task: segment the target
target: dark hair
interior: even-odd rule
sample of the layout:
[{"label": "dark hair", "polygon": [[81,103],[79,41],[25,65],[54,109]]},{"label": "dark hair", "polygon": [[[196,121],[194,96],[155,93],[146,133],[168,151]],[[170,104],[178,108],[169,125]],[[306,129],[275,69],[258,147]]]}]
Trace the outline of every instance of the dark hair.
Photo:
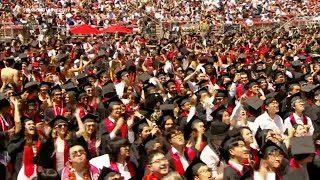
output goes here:
[{"label": "dark hair", "polygon": [[147,164],[151,164],[154,157],[159,154],[163,154],[165,157],[165,153],[162,151],[157,150],[153,150],[149,152],[147,158]]},{"label": "dark hair", "polygon": [[301,161],[305,159],[311,155],[312,154],[296,154],[298,155],[293,155],[294,160]]},{"label": "dark hair", "polygon": [[38,176],[38,180],[60,180],[60,177],[57,171],[53,169],[43,169],[39,174]]},{"label": "dark hair", "polygon": [[273,97],[269,97],[271,98],[266,98],[265,103],[266,107],[267,106],[274,101],[278,101]]},{"label": "dark hair", "polygon": [[111,150],[110,154],[110,158],[112,161],[116,161],[117,159],[117,157],[120,151],[121,147],[130,146],[130,144],[128,140],[129,139],[125,139],[118,137],[117,137],[111,141],[110,144],[110,150]]},{"label": "dark hair", "polygon": [[183,130],[178,126],[173,126],[175,127],[170,128],[167,134],[166,133],[166,138],[168,142],[170,142],[172,135],[178,133],[178,132],[182,132],[183,134]]}]

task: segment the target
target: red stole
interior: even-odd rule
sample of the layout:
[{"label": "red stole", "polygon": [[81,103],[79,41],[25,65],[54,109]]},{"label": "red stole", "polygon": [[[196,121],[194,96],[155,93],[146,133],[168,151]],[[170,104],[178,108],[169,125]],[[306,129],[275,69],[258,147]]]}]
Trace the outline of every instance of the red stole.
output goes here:
[{"label": "red stole", "polygon": [[237,175],[238,173],[241,178],[244,174],[243,173],[243,172],[238,169],[234,166],[229,163],[227,163],[228,166],[236,172],[237,172]]},{"label": "red stole", "polygon": [[87,106],[86,108],[80,105],[77,107],[80,111],[79,113],[80,117],[81,118],[82,118],[88,114],[88,113],[92,113],[93,112],[93,108],[91,106]]},{"label": "red stole", "polygon": [[[1,115],[0,116],[0,132],[3,132],[7,131],[12,127],[13,127],[12,123],[9,118],[7,121],[7,119],[3,119],[5,118]],[[5,122],[9,123],[8,124],[7,126]]]},{"label": "red stole", "polygon": [[[182,163],[178,154],[176,152],[175,155],[172,151],[172,149],[171,147],[169,152],[173,160],[174,165],[175,169],[175,171],[177,171],[180,175],[184,174],[185,171],[183,167]],[[193,160],[195,156],[195,152],[190,148],[186,147],[184,151],[185,157],[188,159],[189,163]]]},{"label": "red stole", "polygon": [[55,117],[61,115],[59,116],[63,116],[66,111],[66,108],[62,107],[64,106],[60,107],[59,105],[54,105],[52,108],[52,110],[54,114]]},{"label": "red stole", "polygon": [[289,164],[294,170],[295,170],[301,167],[301,165],[300,165],[292,158],[291,157]]},{"label": "red stole", "polygon": [[[115,127],[115,124],[107,117],[104,121],[106,127],[109,134],[112,132]],[[127,136],[127,127],[125,123],[120,129],[121,131],[121,136],[122,138],[126,138]]]},{"label": "red stole", "polygon": [[[64,164],[65,166],[68,161],[68,145],[65,139],[64,142]],[[54,159],[54,163],[55,169],[57,164],[55,163],[57,163],[56,158],[57,153],[56,155],[55,153]]]},{"label": "red stole", "polygon": [[189,112],[183,111],[181,114],[182,117],[188,117]]},{"label": "red stole", "polygon": [[236,95],[238,99],[242,96],[245,92],[244,86],[241,84],[239,84],[236,88]]},{"label": "red stole", "polygon": [[[290,121],[292,125],[297,124],[295,119],[292,113],[289,117],[290,119]],[[304,114],[302,117],[303,121],[303,125],[307,125],[308,123],[307,118]]]},{"label": "red stole", "polygon": [[158,180],[160,179],[152,174],[154,173],[148,173],[147,175],[143,177],[143,180]]},{"label": "red stole", "polygon": [[[130,178],[135,177],[134,168],[131,162],[127,161],[126,160],[128,170],[131,176],[132,177]],[[111,169],[119,173],[120,173],[119,170],[119,169],[116,162],[110,161],[110,169]]]},{"label": "red stole", "polygon": [[249,166],[251,165],[250,162],[252,159],[254,162],[253,167],[254,169],[258,169],[259,167],[260,158],[259,158],[257,150],[250,147],[250,155],[249,159],[246,160],[242,163],[245,165]]},{"label": "red stole", "polygon": [[[32,162],[35,156],[33,150],[33,148],[29,146],[25,145],[24,148],[23,157],[24,169],[24,173],[27,178],[31,177],[34,172],[34,168],[35,164]],[[37,141],[35,145],[36,147],[36,153],[38,153],[41,145],[40,141]]]}]

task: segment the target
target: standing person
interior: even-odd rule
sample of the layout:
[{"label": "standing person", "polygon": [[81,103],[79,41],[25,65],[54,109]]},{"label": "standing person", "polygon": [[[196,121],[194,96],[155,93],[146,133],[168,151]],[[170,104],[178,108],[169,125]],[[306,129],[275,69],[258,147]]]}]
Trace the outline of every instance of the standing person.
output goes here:
[{"label": "standing person", "polygon": [[45,120],[49,121],[53,119],[57,116],[63,116],[65,115],[63,114],[67,112],[66,107],[63,101],[62,90],[60,86],[58,85],[51,88],[50,92],[50,96],[52,101],[51,107],[46,108],[44,112]]},{"label": "standing person", "polygon": [[88,154],[87,155],[88,152],[86,148],[86,143],[84,139],[81,138],[77,139],[71,140],[69,147],[68,153],[69,155],[69,160],[63,170],[62,169],[61,179],[66,180],[97,180],[99,176],[99,169],[89,163]]},{"label": "standing person", "polygon": [[13,123],[11,118],[9,114],[11,108],[10,103],[6,97],[2,94],[0,94],[0,105],[1,103],[0,110],[0,132],[3,132],[9,135],[13,134],[15,131],[14,123]]},{"label": "standing person", "polygon": [[162,151],[154,150],[153,150],[149,152],[147,160],[147,167],[149,171],[149,173],[145,176],[144,176],[143,180],[159,180],[166,176],[169,172],[169,162],[165,155]]}]

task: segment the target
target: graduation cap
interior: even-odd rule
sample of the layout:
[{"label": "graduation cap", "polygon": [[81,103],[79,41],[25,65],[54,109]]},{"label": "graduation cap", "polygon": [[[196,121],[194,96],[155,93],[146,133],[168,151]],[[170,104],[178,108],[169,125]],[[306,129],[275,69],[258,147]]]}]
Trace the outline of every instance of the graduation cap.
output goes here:
[{"label": "graduation cap", "polygon": [[156,88],[156,86],[154,84],[150,83],[147,84],[147,85],[143,87],[143,89],[145,93],[145,94],[149,94],[151,90]]},{"label": "graduation cap", "polygon": [[136,122],[132,125],[132,129],[135,134],[137,135],[142,132],[142,131],[144,127],[149,127],[149,125],[146,119],[144,118]]},{"label": "graduation cap", "polygon": [[79,138],[75,136],[73,136],[68,140],[67,144],[68,142],[68,148],[70,149],[75,146],[79,146],[83,147],[86,152],[86,155],[89,160],[90,158],[90,153],[89,155],[88,145],[86,141],[83,136],[79,137]]},{"label": "graduation cap", "polygon": [[20,52],[19,57],[21,60],[21,61],[26,62],[29,64],[29,62],[27,60],[27,55],[25,53],[21,53]]},{"label": "graduation cap", "polygon": [[266,97],[265,102],[265,104],[266,106],[273,102],[275,99],[278,103],[279,102],[282,100],[278,98],[280,98],[279,93],[280,92],[272,92],[268,94],[264,97]]},{"label": "graduation cap", "polygon": [[2,93],[0,93],[0,101],[1,107],[6,107],[10,106],[10,103],[6,96]]},{"label": "graduation cap", "polygon": [[24,85],[24,89],[30,91],[31,90],[38,89],[38,82],[36,81],[32,81],[30,82],[29,82]]},{"label": "graduation cap", "polygon": [[170,85],[175,85],[175,81],[172,79],[169,80],[163,83],[163,86],[169,88]]},{"label": "graduation cap", "polygon": [[156,123],[159,127],[164,128],[165,122],[169,119],[175,120],[174,119],[174,113],[173,111],[175,107],[173,104],[162,104],[161,106],[160,104],[160,109],[162,113],[162,115],[161,115]]},{"label": "graduation cap", "polygon": [[97,122],[98,118],[98,116],[94,114],[90,113],[88,113],[88,114],[83,117],[82,116],[82,121],[83,123],[90,122]]},{"label": "graduation cap", "polygon": [[145,102],[144,103],[146,107],[155,107],[157,103],[160,103],[158,102],[162,103],[163,101],[163,100],[162,96],[158,93],[150,93],[152,94],[148,94],[145,99]]},{"label": "graduation cap", "polygon": [[217,117],[222,114],[222,112],[226,111],[227,109],[223,106],[219,106],[219,107],[215,109],[211,112],[211,116],[212,116],[214,120],[218,120],[221,121],[220,117]]},{"label": "graduation cap", "polygon": [[181,61],[182,61],[185,56],[183,55],[179,55],[175,57],[176,60]]},{"label": "graduation cap", "polygon": [[35,100],[31,99],[29,100],[27,100],[26,103],[27,106],[35,106],[36,104]]},{"label": "graduation cap", "polygon": [[263,104],[265,102],[256,96],[251,96],[253,97],[248,98],[245,102],[247,105],[255,110],[258,110]]},{"label": "graduation cap", "polygon": [[223,90],[219,89],[216,95],[216,97],[228,97],[228,91],[227,90]]},{"label": "graduation cap", "polygon": [[289,103],[292,104],[297,100],[302,99],[300,91],[299,93],[297,93],[289,97],[288,100]]},{"label": "graduation cap", "polygon": [[146,119],[150,119],[151,116],[154,111],[153,109],[148,108],[143,105],[142,105],[139,110],[139,113],[143,115]]},{"label": "graduation cap", "polygon": [[307,154],[311,154],[315,153],[315,147],[314,142],[312,136],[304,136],[302,137],[295,137],[291,138],[291,153],[292,155]]},{"label": "graduation cap", "polygon": [[189,96],[182,96],[181,98],[177,100],[177,105],[178,103],[179,107],[182,107],[185,103],[190,102]]},{"label": "graduation cap", "polygon": [[252,88],[253,86],[258,85],[258,82],[255,80],[250,80],[248,83],[248,88]]},{"label": "graduation cap", "polygon": [[192,125],[195,124],[193,123],[197,121],[199,122],[203,122],[205,126],[206,123],[202,120],[198,118],[195,116],[189,121],[188,121],[184,129],[184,137],[185,139],[189,139],[191,134],[193,130]]},{"label": "graduation cap", "polygon": [[207,166],[206,164],[197,157],[192,160],[192,161],[189,165],[184,174],[185,179],[188,180],[192,180],[196,179],[194,177],[198,175],[199,175],[198,172],[201,167],[206,166]]},{"label": "graduation cap", "polygon": [[52,95],[57,92],[61,92],[62,90],[60,86],[58,85],[55,86],[50,89],[50,94]]},{"label": "graduation cap", "polygon": [[213,121],[210,126],[208,131],[206,131],[204,135],[208,138],[206,139],[214,139],[221,140],[225,139],[225,138],[228,134],[230,128],[230,124],[226,124],[220,121]]},{"label": "graduation cap", "polygon": [[124,75],[128,74],[128,71],[125,69],[123,69],[118,71],[117,70],[116,75],[117,79],[121,79]]},{"label": "graduation cap", "polygon": [[106,70],[101,70],[97,72],[96,75],[98,77],[99,77],[103,74],[106,73]]},{"label": "graduation cap", "polygon": [[87,92],[83,89],[81,89],[81,90],[77,92],[76,97],[77,100],[80,100],[82,97],[87,95]]},{"label": "graduation cap", "polygon": [[264,81],[266,81],[266,78],[264,77],[259,77],[257,80],[256,78],[256,82],[260,84]]},{"label": "graduation cap", "polygon": [[320,84],[315,85],[311,84],[307,84],[309,85],[303,86],[301,87],[301,91],[308,93],[311,92],[316,89],[319,85]]},{"label": "graduation cap", "polygon": [[82,73],[78,75],[74,78],[76,79],[78,83],[78,88],[80,85],[80,87],[85,84],[88,83],[87,78],[88,77],[84,74]]},{"label": "graduation cap", "polygon": [[116,175],[120,175],[120,173],[113,170],[104,166],[100,172],[100,174],[98,178],[98,180],[107,180],[111,178]]},{"label": "graduation cap", "polygon": [[267,133],[269,130],[270,129],[264,129],[262,130],[260,126],[259,126],[256,132],[255,137],[257,143],[260,148],[263,147],[264,143],[265,145]]},{"label": "graduation cap", "polygon": [[41,82],[39,85],[40,89],[42,87],[47,87],[49,90],[50,88],[53,84],[54,83],[46,82]]},{"label": "graduation cap", "polygon": [[60,123],[67,123],[68,121],[68,119],[63,116],[57,115],[59,116],[57,116],[53,119],[50,121],[49,122],[49,123],[51,127],[52,128],[53,128]]},{"label": "graduation cap", "polygon": [[292,64],[292,67],[299,67],[303,65],[303,64],[304,63],[299,60],[295,61],[294,61],[290,64]]},{"label": "graduation cap", "polygon": [[147,83],[149,80],[150,79],[153,77],[148,74],[150,73],[144,72],[143,74],[139,75],[138,79],[144,83]]},{"label": "graduation cap", "polygon": [[63,54],[59,54],[57,57],[57,58],[59,61],[60,62],[64,62],[68,59],[68,55],[65,53],[61,53]]},{"label": "graduation cap", "polygon": [[125,69],[129,72],[136,72],[136,65],[134,64],[132,60],[128,60],[125,64]]},{"label": "graduation cap", "polygon": [[269,140],[260,148],[259,153],[260,154],[258,154],[260,158],[262,158],[267,155],[276,150],[280,150],[284,156],[285,154],[285,153],[280,146],[279,146],[270,140]]},{"label": "graduation cap", "polygon": [[103,87],[102,89],[102,93],[104,98],[108,98],[109,96],[109,98],[117,94],[116,93],[115,87],[112,81],[113,80],[109,80]]},{"label": "graduation cap", "polygon": [[195,95],[200,96],[204,93],[209,93],[207,88],[205,87],[200,88],[197,92],[196,90]]},{"label": "graduation cap", "polygon": [[276,71],[275,73],[274,71],[273,78],[274,79],[275,79],[279,76],[281,75],[284,76],[284,73],[280,71]]},{"label": "graduation cap", "polygon": [[123,104],[122,102],[116,94],[115,96],[111,97],[111,98],[104,102],[103,103],[105,108],[108,109],[112,107],[114,105],[119,105]]}]

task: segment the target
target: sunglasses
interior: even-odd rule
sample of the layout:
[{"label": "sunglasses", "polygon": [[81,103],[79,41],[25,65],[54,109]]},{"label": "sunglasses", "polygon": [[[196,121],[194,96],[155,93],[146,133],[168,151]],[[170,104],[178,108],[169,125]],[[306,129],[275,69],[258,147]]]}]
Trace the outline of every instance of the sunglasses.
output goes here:
[{"label": "sunglasses", "polygon": [[60,124],[55,127],[59,128],[66,127],[67,126],[64,122],[64,124]]}]

